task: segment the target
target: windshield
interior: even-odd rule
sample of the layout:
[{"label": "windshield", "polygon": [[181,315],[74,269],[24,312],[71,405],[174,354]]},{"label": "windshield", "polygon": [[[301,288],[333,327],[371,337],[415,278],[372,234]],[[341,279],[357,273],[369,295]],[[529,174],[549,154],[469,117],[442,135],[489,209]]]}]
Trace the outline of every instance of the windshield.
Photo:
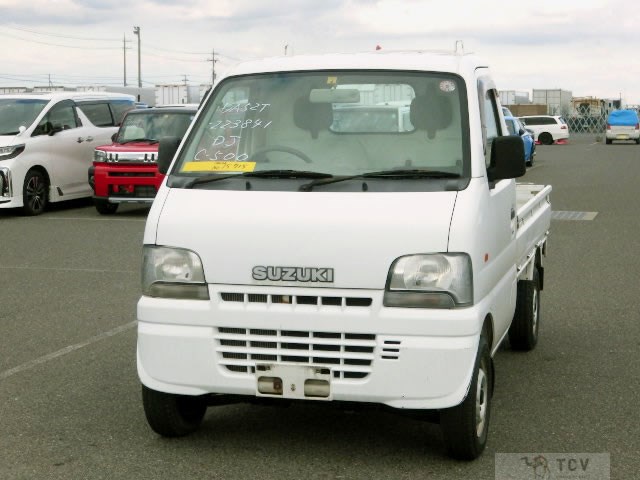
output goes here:
[{"label": "windshield", "polygon": [[179,112],[148,112],[141,113],[133,113],[126,116],[120,128],[116,142],[121,143],[136,141],[150,141],[157,142],[163,137],[169,136],[181,138],[185,133],[194,117],[196,113],[191,111]]},{"label": "windshield", "polygon": [[229,78],[220,84],[205,107],[172,172],[173,176],[193,176],[283,170],[303,171],[338,176],[350,176],[396,169],[429,169],[462,177],[469,175],[468,116],[466,112],[466,92],[463,80],[452,74],[401,72],[336,71],[332,72],[298,72],[254,75]]},{"label": "windshield", "polygon": [[17,135],[20,131],[20,127],[28,128],[34,121],[49,101],[45,99],[0,99],[0,135]]}]

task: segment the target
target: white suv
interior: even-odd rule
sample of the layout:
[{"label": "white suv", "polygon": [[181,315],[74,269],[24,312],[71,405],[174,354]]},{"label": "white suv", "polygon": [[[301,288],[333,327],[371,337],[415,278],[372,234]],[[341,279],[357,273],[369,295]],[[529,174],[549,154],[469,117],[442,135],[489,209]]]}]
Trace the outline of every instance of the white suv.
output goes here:
[{"label": "white suv", "polygon": [[534,116],[523,116],[518,118],[525,124],[525,127],[533,131],[535,141],[545,145],[550,145],[559,140],[565,140],[569,138],[569,131],[568,126],[564,119],[560,116],[538,115]]},{"label": "white suv", "polygon": [[106,93],[58,92],[57,93],[0,95],[0,208],[10,208],[21,207],[26,215],[37,215],[43,212],[48,202],[54,202],[92,196],[92,191],[87,179],[87,170],[92,163],[94,146],[106,144],[117,130],[125,112],[134,107],[135,96],[131,95]]}]

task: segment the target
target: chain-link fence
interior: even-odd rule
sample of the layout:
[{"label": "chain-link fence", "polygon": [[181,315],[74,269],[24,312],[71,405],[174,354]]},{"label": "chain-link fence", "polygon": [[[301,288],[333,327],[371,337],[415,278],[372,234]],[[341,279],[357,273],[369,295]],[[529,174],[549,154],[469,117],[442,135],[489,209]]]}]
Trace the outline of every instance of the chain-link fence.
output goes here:
[{"label": "chain-link fence", "polygon": [[570,133],[604,133],[606,129],[607,116],[606,114],[596,115],[569,115],[571,114],[563,116],[568,125]]}]

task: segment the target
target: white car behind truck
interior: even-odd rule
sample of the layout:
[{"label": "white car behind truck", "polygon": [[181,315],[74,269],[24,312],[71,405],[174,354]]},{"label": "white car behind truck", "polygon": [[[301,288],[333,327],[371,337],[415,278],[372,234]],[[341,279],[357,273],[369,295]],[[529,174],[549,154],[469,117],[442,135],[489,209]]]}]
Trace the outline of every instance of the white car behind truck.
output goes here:
[{"label": "white car behind truck", "polygon": [[[526,171],[522,139],[507,134],[495,86],[485,64],[472,55],[406,52],[285,57],[241,64],[220,81],[209,95],[183,141],[162,139],[158,167],[168,174],[151,208],[144,235],[143,294],[138,304],[137,363],[146,418],[153,430],[164,436],[184,436],[199,427],[208,406],[230,401],[319,401],[377,404],[407,411],[428,411],[439,419],[450,455],[470,460],[481,454],[487,441],[494,376],[492,359],[505,337],[515,349],[531,350],[538,340],[544,256],[550,224],[550,186],[515,183]],[[409,104],[410,129],[346,128],[334,120],[339,109],[383,101]]]},{"label": "white car behind truck", "polygon": [[86,171],[91,164],[94,147],[107,143],[118,127],[125,113],[134,107],[135,96],[129,94],[73,92],[50,92],[44,93],[0,95],[0,209],[21,207],[25,215],[38,215],[44,212],[48,204],[91,196],[92,191],[87,179]]}]

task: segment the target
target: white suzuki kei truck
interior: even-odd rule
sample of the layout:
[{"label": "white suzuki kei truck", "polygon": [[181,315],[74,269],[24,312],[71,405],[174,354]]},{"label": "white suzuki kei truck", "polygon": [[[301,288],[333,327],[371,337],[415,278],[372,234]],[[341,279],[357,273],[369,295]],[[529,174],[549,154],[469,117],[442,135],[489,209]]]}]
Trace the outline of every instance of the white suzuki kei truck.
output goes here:
[{"label": "white suzuki kei truck", "polygon": [[[237,401],[307,401],[381,405],[439,420],[449,455],[470,460],[481,454],[487,441],[494,376],[492,358],[507,335],[513,348],[530,351],[538,341],[543,265],[551,214],[550,186],[518,184],[513,180],[526,172],[522,139],[507,134],[495,85],[485,64],[472,55],[409,52],[377,53],[282,57],[240,64],[220,81],[208,95],[183,140],[164,138],[160,142],[159,170],[168,173],[151,208],[144,232],[142,294],[138,304],[137,363],[146,418],[154,431],[165,436],[185,435],[199,427],[208,406]],[[398,122],[368,116],[372,111],[358,106],[405,103],[410,115],[402,130]]]}]

